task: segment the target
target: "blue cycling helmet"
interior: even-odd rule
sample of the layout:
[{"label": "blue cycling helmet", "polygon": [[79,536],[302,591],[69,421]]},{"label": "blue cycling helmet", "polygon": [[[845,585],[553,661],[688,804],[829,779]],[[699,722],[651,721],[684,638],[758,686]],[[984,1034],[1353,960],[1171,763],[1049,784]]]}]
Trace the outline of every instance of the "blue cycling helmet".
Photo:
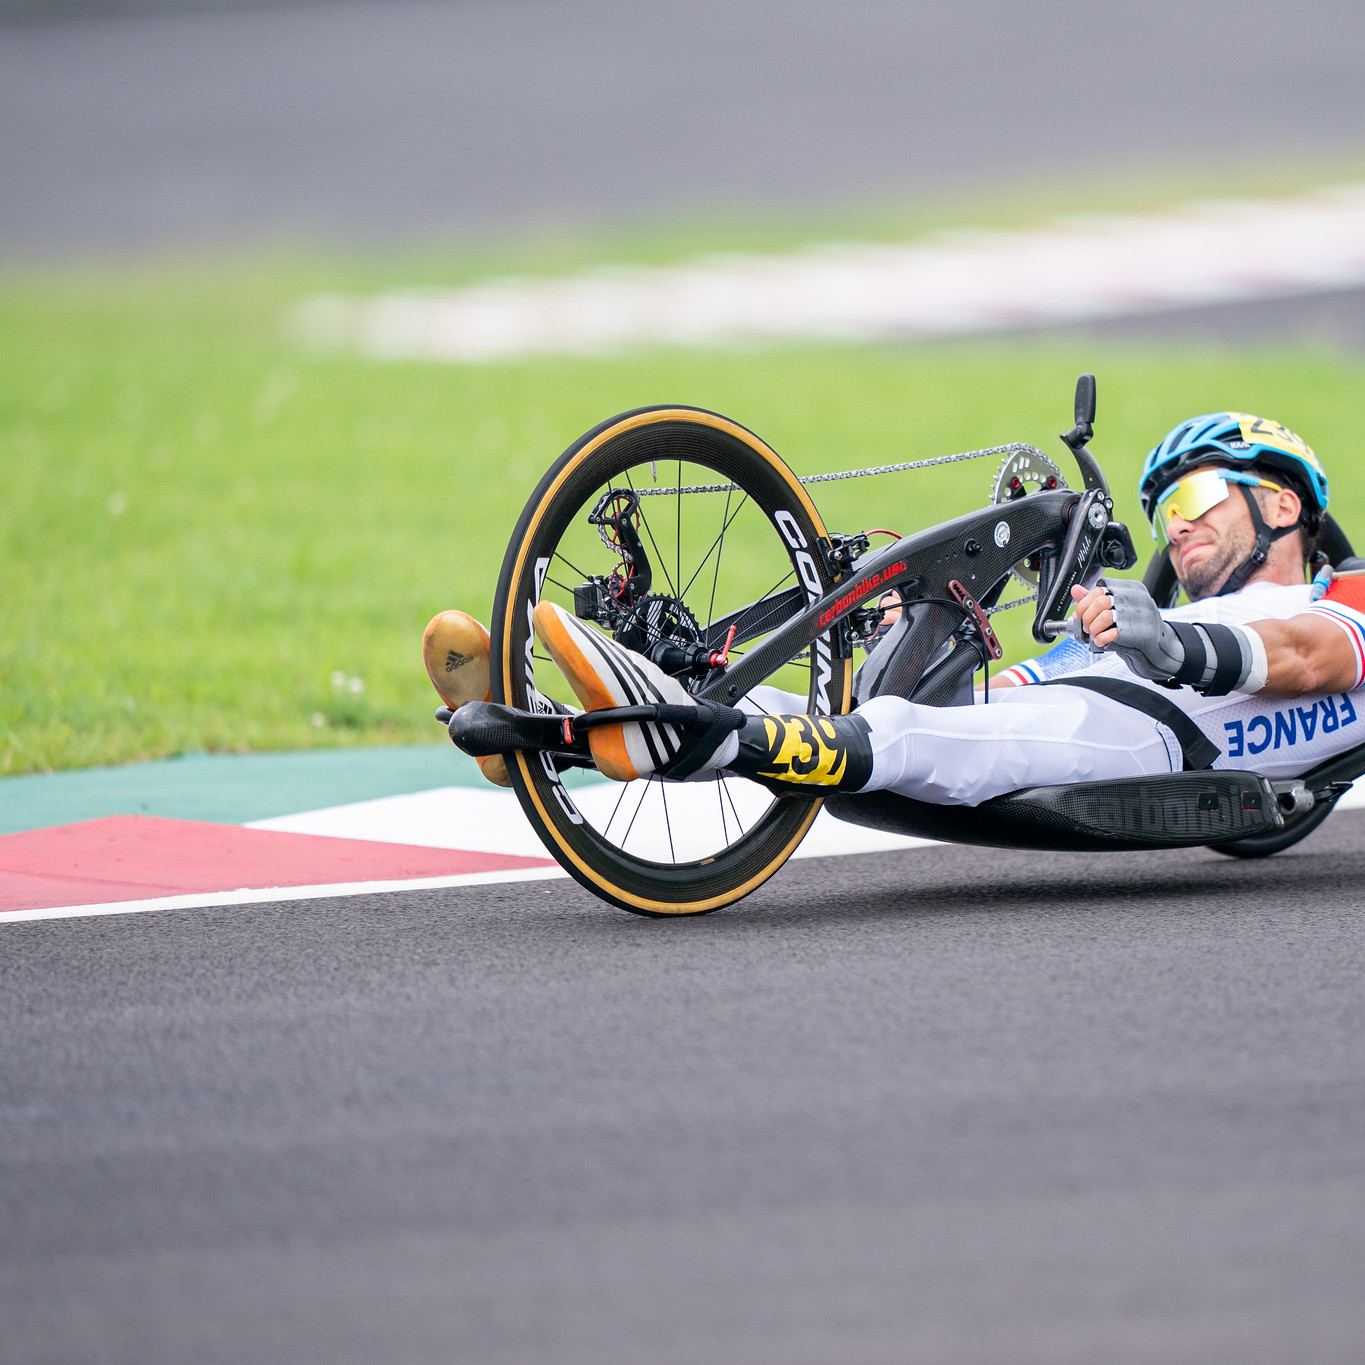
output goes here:
[{"label": "blue cycling helmet", "polygon": [[1208,463],[1236,468],[1257,465],[1283,471],[1293,477],[1295,491],[1306,498],[1304,522],[1314,531],[1328,505],[1329,491],[1327,477],[1315,453],[1299,436],[1280,424],[1250,414],[1221,412],[1193,417],[1174,428],[1146,457],[1140,478],[1139,494],[1143,510],[1150,523],[1158,497],[1166,486],[1190,469]]}]

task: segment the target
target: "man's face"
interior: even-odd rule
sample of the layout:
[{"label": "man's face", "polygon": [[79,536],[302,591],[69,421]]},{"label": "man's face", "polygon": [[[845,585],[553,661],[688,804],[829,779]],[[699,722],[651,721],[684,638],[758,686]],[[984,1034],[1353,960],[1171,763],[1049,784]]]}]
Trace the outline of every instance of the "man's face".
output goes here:
[{"label": "man's face", "polygon": [[[1239,486],[1231,485],[1228,497],[1190,523],[1175,515],[1170,522],[1167,531],[1172,565],[1189,599],[1195,601],[1214,595],[1234,569],[1246,560],[1255,547],[1256,534],[1246,502]],[[1199,468],[1217,470],[1218,466],[1210,465]]]}]

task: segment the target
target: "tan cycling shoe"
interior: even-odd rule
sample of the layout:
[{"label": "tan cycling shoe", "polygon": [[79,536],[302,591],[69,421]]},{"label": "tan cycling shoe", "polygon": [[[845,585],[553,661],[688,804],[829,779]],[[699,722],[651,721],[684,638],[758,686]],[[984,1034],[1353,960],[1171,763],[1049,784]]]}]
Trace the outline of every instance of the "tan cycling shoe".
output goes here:
[{"label": "tan cycling shoe", "polygon": [[[424,631],[422,650],[426,672],[443,702],[454,712],[470,701],[490,701],[490,635],[482,624],[464,611],[448,610],[434,616]],[[476,758],[481,774],[492,783],[504,787],[511,787],[504,755],[495,754]]]}]

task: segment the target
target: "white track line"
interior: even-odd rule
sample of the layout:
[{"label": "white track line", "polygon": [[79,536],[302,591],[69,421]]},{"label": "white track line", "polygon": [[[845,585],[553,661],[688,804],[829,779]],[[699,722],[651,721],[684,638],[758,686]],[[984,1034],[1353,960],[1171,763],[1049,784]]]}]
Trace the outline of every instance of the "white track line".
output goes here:
[{"label": "white track line", "polygon": [[176,896],[95,904],[0,912],[0,924],[103,915],[132,914],[181,909],[197,909],[376,894],[564,878],[568,876],[559,866],[462,874],[431,878],[344,883],[298,887],[247,889],[216,893],[194,893]]},{"label": "white track line", "polygon": [[1072,219],[1033,230],[957,232],[903,245],[829,245],[782,255],[714,258],[675,267],[596,269],[570,278],[499,282],[452,290],[411,290],[366,299],[319,295],[298,306],[290,322],[296,335],[316,346],[354,350],[375,358],[481,362],[537,353],[595,353],[654,344],[706,347],[742,342],[818,339],[856,340],[966,335],[1365,285],[1365,187],[1347,185],[1284,201],[1212,201],[1161,214]]},{"label": "white track line", "polygon": [[[568,875],[557,866],[454,875],[434,878],[348,883],[302,887],[251,889],[74,906],[44,908],[0,913],[0,924],[172,910],[239,906],[384,893],[560,879]],[[888,845],[855,849],[840,835],[841,848],[832,848],[816,837],[821,828],[818,822],[794,857],[813,857],[856,852],[888,851]],[[1365,787],[1361,781],[1338,802],[1338,809],[1365,809]],[[930,847],[937,841],[896,836],[880,836],[895,841],[894,848]],[[868,837],[869,844],[879,837],[877,832],[835,822],[841,830]],[[833,819],[822,812],[820,819]]]},{"label": "white track line", "polygon": [[[255,822],[247,827],[374,842],[546,858],[547,854],[511,792],[453,787],[350,804]],[[239,905],[552,879],[568,876],[558,866],[493,871],[417,879],[354,882],[303,887],[245,889],[0,913],[0,923]],[[795,857],[801,858],[873,853],[927,846],[935,842],[848,825],[822,811]],[[634,852],[666,858],[669,852],[662,823],[658,818],[640,820]],[[604,782],[600,786],[575,788],[573,796],[583,807],[609,805],[616,789]],[[682,789],[682,802],[713,799],[707,791]]]},{"label": "white track line", "polygon": [[517,857],[548,858],[547,852],[527,820],[515,793],[486,785],[480,788],[455,786],[369,800],[250,822],[249,828],[434,848],[463,850]]}]

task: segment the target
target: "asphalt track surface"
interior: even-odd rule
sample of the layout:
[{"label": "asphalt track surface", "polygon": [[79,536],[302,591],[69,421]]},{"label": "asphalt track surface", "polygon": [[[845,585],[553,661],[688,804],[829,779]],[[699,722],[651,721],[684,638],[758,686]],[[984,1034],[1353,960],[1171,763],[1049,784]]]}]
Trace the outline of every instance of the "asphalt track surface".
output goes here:
[{"label": "asphalt track surface", "polygon": [[[1137,7],[1078,0],[845,0],[672,0],[665,6],[618,0],[391,0],[0,24],[0,258],[246,239],[375,240],[610,219],[829,206],[860,199],[914,200],[1005,181],[1018,187],[1157,174],[1173,166],[1280,164],[1356,156],[1365,138],[1365,9],[1355,0],[1152,0]],[[0,19],[31,8],[21,0],[3,0]]]},{"label": "asphalt track surface", "polygon": [[[1244,865],[1205,852],[1091,857],[944,848],[795,865],[736,910],[682,923],[635,920],[558,883],[0,926],[0,1360],[22,1362],[707,1362],[1238,1362],[1356,1362],[1365,1357],[1365,998],[1365,813],[1342,812],[1292,854]],[[568,0],[448,4],[393,2],[12,25],[0,35],[0,259],[292,236],[370,241],[644,215],[794,207],[1184,163],[1340,154],[1365,136],[1365,9],[1347,1],[1118,5],[965,0],[965,4]],[[1360,332],[1360,295],[1316,304],[1344,339]],[[1272,306],[1191,323],[1281,325]]]},{"label": "asphalt track surface", "polygon": [[562,883],[1,926],[0,1354],[6,1361],[133,1362],[742,1362],[1357,1362],[1365,1356],[1365,997],[1365,813],[1341,812],[1293,853],[1242,864],[1205,851],[1097,857],[940,848],[792,866],[740,908],[684,922],[633,919]]}]

